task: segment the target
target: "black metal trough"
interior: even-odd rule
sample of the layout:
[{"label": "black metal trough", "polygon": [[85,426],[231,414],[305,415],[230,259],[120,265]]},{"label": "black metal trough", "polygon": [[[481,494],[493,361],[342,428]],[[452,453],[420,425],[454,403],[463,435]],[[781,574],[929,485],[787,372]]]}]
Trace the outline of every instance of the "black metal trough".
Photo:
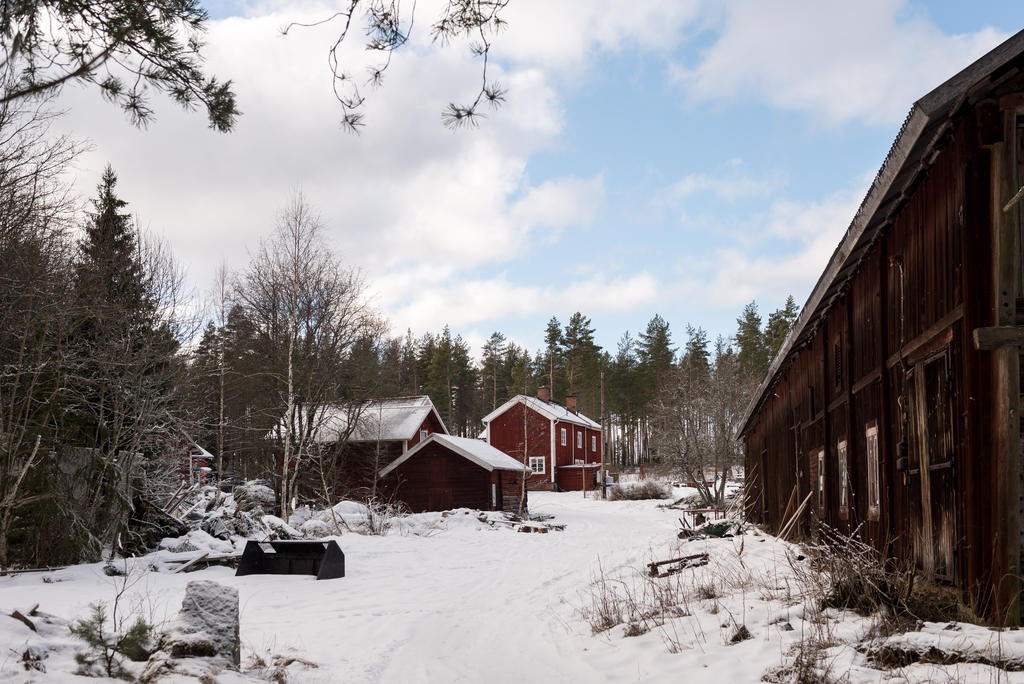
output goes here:
[{"label": "black metal trough", "polygon": [[258,542],[249,540],[246,545],[240,560],[236,576],[255,574],[308,575],[315,575],[318,580],[345,577],[345,556],[336,541],[276,541]]}]

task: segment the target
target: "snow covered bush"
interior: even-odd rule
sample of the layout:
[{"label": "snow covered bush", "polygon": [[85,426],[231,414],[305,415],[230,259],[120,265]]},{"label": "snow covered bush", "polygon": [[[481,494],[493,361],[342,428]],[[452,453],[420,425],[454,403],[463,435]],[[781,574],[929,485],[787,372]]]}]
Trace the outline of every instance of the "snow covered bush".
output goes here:
[{"label": "snow covered bush", "polygon": [[393,526],[396,518],[407,512],[403,504],[399,502],[371,499],[366,503],[366,518],[362,526],[362,530],[365,534],[382,536],[387,534]]},{"label": "snow covered bush", "polygon": [[612,488],[609,493],[610,500],[635,500],[666,499],[670,497],[670,487],[664,483],[650,480],[646,480],[641,482],[628,484],[618,485]]}]

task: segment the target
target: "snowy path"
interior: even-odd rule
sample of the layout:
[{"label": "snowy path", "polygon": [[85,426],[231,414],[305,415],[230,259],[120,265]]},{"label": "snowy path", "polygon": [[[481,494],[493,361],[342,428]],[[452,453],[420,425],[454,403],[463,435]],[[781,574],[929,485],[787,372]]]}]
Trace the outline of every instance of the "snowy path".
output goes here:
[{"label": "snowy path", "polygon": [[[546,681],[609,681],[601,664],[591,657],[603,642],[593,639],[576,613],[599,560],[607,568],[623,563],[640,563],[650,543],[662,544],[673,536],[674,517],[645,503],[610,506],[596,502],[560,502],[570,495],[534,495],[533,511],[551,514],[568,526],[564,532],[541,535],[460,528],[432,537],[344,537],[348,573],[344,582],[321,582],[312,590],[295,587],[296,578],[260,577],[240,578],[236,585],[242,590],[244,631],[252,639],[277,637],[316,662],[334,662],[350,681],[391,683],[434,682],[522,681],[522,672],[543,673]],[[628,515],[627,507],[643,510],[641,515]]]}]

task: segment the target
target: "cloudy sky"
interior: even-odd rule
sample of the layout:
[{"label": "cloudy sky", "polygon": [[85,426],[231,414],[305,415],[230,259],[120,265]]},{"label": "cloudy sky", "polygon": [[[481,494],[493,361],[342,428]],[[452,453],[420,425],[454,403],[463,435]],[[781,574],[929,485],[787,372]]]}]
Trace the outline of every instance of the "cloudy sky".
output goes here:
[{"label": "cloudy sky", "polygon": [[[622,332],[642,330],[655,312],[668,319],[680,343],[687,323],[728,336],[743,305],[754,299],[765,314],[791,294],[802,304],[848,224],[912,102],[1024,26],[1024,7],[1018,1],[926,2],[879,0],[801,2],[786,0],[510,0],[508,29],[494,41],[492,74],[509,90],[507,103],[474,129],[451,132],[439,122],[445,104],[473,97],[480,69],[465,45],[435,46],[422,29],[394,59],[381,89],[368,93],[367,125],[359,136],[344,132],[338,124],[342,113],[331,94],[326,55],[338,25],[280,33],[287,22],[319,20],[332,13],[331,3],[212,0],[206,54],[210,72],[234,82],[243,115],[230,135],[207,130],[205,116],[158,102],[157,121],[138,131],[91,89],[66,90],[64,127],[94,146],[75,168],[80,193],[90,195],[108,161],[119,175],[121,192],[144,226],[168,239],[197,291],[209,291],[218,264],[241,268],[292,193],[299,189],[322,216],[333,248],[365,275],[375,302],[397,333],[439,331],[445,324],[478,346],[495,329],[536,350],[552,314],[564,322],[577,309],[593,319],[600,344],[613,351]],[[423,29],[436,13],[439,0],[419,0],[416,28]],[[354,41],[347,59],[362,59],[361,45]]]}]

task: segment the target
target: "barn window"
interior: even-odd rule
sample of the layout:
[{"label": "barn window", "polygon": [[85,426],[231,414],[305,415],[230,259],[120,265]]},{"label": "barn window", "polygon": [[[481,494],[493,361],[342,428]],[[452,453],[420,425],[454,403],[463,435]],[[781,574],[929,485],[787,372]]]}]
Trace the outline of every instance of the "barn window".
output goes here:
[{"label": "barn window", "polygon": [[423,441],[427,439],[428,435],[428,431],[426,430],[420,430],[419,433],[419,441]]},{"label": "barn window", "polygon": [[819,449],[817,456],[817,462],[818,508],[819,512],[823,517],[825,502],[825,454],[824,449]]},{"label": "barn window", "polygon": [[847,444],[847,440],[840,440],[837,445],[837,456],[838,462],[840,483],[839,504],[839,511],[840,519],[846,520],[849,516],[849,486],[848,465]]},{"label": "barn window", "polygon": [[596,435],[592,435],[591,438],[591,443],[592,451],[595,452],[597,451],[597,444]]},{"label": "barn window", "polygon": [[566,446],[567,444],[567,432],[566,428],[561,428],[560,437],[562,446]]},{"label": "barn window", "polygon": [[879,520],[880,514],[880,502],[878,429],[877,424],[869,423],[866,428],[866,456],[868,500],[868,520]]},{"label": "barn window", "polygon": [[581,432],[577,432],[577,448],[582,449],[583,447],[583,433]]},{"label": "barn window", "polygon": [[545,471],[545,457],[530,457],[529,462],[529,466],[534,474],[543,474]]}]

